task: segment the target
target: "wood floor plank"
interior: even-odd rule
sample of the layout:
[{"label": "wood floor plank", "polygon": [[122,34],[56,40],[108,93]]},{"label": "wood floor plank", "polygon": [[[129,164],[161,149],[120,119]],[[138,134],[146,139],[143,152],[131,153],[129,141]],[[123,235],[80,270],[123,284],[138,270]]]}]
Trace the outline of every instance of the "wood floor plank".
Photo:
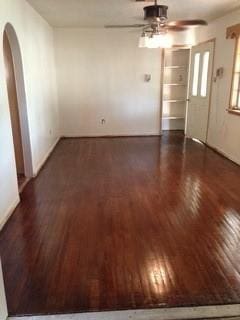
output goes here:
[{"label": "wood floor plank", "polygon": [[105,310],[226,304],[240,303],[240,167],[219,155],[210,149],[189,139],[185,139],[181,133],[171,133],[160,137],[100,138],[62,139],[38,177],[28,183],[21,195],[21,202],[0,234],[0,246],[9,312],[14,315],[64,313]]}]

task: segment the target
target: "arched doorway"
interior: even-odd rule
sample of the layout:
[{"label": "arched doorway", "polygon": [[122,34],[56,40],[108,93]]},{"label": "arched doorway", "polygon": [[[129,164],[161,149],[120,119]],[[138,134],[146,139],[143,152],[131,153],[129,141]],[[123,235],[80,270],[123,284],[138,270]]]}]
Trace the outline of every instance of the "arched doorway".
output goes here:
[{"label": "arched doorway", "polygon": [[32,160],[31,153],[29,132],[26,102],[24,82],[22,63],[20,49],[16,34],[13,28],[10,24],[7,24],[4,31],[3,40],[3,48],[5,68],[8,96],[10,114],[12,129],[13,141],[15,154],[16,166],[19,190],[21,191],[29,178],[33,176],[32,167]]}]

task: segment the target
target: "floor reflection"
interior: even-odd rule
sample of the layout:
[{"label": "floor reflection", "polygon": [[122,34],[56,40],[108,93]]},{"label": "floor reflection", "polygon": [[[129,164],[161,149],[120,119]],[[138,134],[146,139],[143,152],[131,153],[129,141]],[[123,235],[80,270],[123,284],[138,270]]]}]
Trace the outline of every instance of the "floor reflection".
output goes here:
[{"label": "floor reflection", "polygon": [[29,182],[21,195],[22,200],[9,222],[0,234],[0,245],[8,304],[10,314],[33,314],[125,309],[232,303],[240,303],[240,200],[239,196],[240,168],[203,145],[186,138],[178,131],[161,137],[90,139],[63,139],[37,178]]}]

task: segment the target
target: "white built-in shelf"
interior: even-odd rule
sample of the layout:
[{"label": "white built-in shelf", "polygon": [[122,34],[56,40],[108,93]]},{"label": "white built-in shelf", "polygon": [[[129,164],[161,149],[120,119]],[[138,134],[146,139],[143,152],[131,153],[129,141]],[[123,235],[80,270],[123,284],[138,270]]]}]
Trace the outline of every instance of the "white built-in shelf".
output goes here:
[{"label": "white built-in shelf", "polygon": [[161,84],[162,88],[162,112],[161,116],[162,122],[162,130],[184,130],[185,125],[187,100],[189,58],[190,51],[183,46],[175,48],[177,50],[169,49],[165,49],[165,53],[163,65],[163,72]]},{"label": "white built-in shelf", "polygon": [[183,120],[186,118],[182,116],[165,116],[167,117],[163,117],[163,119],[172,120]]},{"label": "white built-in shelf", "polygon": [[186,86],[186,84],[176,83],[166,83],[163,85],[170,86]]},{"label": "white built-in shelf", "polygon": [[178,66],[179,65],[175,65],[173,66],[166,66],[163,68],[168,69],[187,69],[188,67],[184,65]]},{"label": "white built-in shelf", "polygon": [[173,100],[169,99],[165,99],[164,101],[163,99],[163,102],[172,103],[185,103],[186,101],[186,99],[179,99]]}]

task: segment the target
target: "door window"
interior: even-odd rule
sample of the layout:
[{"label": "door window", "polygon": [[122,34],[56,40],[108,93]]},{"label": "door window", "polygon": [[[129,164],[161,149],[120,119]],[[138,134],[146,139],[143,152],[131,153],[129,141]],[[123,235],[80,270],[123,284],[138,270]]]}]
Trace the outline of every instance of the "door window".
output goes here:
[{"label": "door window", "polygon": [[200,53],[196,53],[194,57],[194,64],[193,79],[192,92],[192,96],[197,96],[198,94],[198,85],[199,79],[200,63]]},{"label": "door window", "polygon": [[209,61],[210,53],[209,51],[205,51],[203,55],[203,65],[202,69],[201,84],[201,97],[206,97],[207,95],[208,79]]}]

